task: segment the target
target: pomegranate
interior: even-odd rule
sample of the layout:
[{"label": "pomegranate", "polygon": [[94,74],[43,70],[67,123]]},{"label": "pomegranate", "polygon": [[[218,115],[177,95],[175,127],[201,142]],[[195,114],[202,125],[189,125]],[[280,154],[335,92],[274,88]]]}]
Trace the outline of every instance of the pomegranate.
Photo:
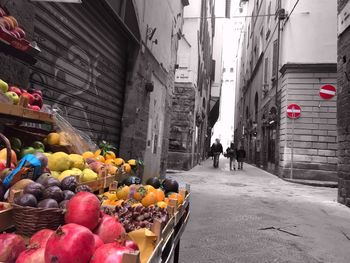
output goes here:
[{"label": "pomegranate", "polygon": [[79,192],[73,196],[70,200],[67,205],[67,212],[65,215],[65,221],[68,225],[68,223],[73,223],[81,225],[86,227],[92,231],[98,224],[100,220],[100,202],[98,198],[94,194],[87,192]]},{"label": "pomegranate", "polygon": [[37,244],[41,246],[41,247],[45,247],[47,242],[47,241],[54,232],[53,230],[47,229],[42,229],[34,234],[31,238],[29,242],[30,245],[35,244]]},{"label": "pomegranate", "polygon": [[104,244],[102,240],[98,235],[94,234],[93,233],[95,242],[94,244],[95,244],[94,250],[95,250]]},{"label": "pomegranate", "polygon": [[130,240],[126,240],[125,243],[125,247],[129,248],[135,251],[139,250],[139,247],[138,246],[134,241]]},{"label": "pomegranate", "polygon": [[19,256],[16,261],[16,263],[45,263],[45,247],[40,247],[40,246],[36,244],[31,246],[27,249],[28,250],[23,251]]},{"label": "pomegranate", "polygon": [[108,215],[104,215],[100,223],[94,232],[100,237],[105,244],[114,242],[119,239],[123,236],[125,235],[125,230],[121,223],[114,217]]},{"label": "pomegranate", "polygon": [[24,239],[20,236],[15,234],[9,233],[2,233],[4,234],[0,234],[0,262],[13,263],[15,262],[20,253],[26,249]]},{"label": "pomegranate", "polygon": [[97,249],[91,259],[90,263],[122,263],[123,254],[126,253],[130,253],[134,251],[129,248],[121,246],[117,243],[107,243],[109,244],[105,244]]},{"label": "pomegranate", "polygon": [[47,242],[46,246],[45,255],[45,262],[48,263],[56,262],[63,263],[88,263],[90,259],[94,252],[94,237],[91,231],[87,228],[80,225],[75,224],[71,223],[63,226],[57,229],[55,233],[51,235]]}]

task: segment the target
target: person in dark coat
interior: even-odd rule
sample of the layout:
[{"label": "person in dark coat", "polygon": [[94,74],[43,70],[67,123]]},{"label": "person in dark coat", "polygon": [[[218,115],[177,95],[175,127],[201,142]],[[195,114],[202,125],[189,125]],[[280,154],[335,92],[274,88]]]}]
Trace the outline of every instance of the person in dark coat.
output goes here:
[{"label": "person in dark coat", "polygon": [[230,171],[235,170],[236,170],[235,166],[235,162],[236,154],[237,149],[235,149],[234,143],[232,143],[229,145],[231,146],[226,149],[226,157],[229,158],[230,162]]},{"label": "person in dark coat", "polygon": [[215,168],[218,168],[219,164],[219,160],[220,154],[224,153],[223,152],[223,148],[221,144],[219,139],[216,139],[212,146],[211,147],[211,151],[214,157],[214,160],[213,164]]},{"label": "person in dark coat", "polygon": [[246,157],[246,151],[245,151],[243,146],[241,146],[239,150],[238,150],[236,154],[238,165],[238,169],[241,169],[242,171],[243,167],[243,162]]}]

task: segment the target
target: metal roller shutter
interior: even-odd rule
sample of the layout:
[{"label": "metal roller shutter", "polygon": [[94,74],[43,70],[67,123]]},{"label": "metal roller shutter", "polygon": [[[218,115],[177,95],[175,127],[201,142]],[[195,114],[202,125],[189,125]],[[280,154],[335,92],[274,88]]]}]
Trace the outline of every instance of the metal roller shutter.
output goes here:
[{"label": "metal roller shutter", "polygon": [[96,0],[86,0],[81,4],[36,3],[35,33],[34,37],[42,50],[38,58],[38,62],[33,68],[30,82],[34,87],[43,90],[45,102],[53,106],[57,106],[62,109],[67,118],[72,125],[90,135],[95,141],[103,139],[119,145],[121,129],[121,121],[123,108],[128,44],[128,38],[117,23],[113,19]]}]

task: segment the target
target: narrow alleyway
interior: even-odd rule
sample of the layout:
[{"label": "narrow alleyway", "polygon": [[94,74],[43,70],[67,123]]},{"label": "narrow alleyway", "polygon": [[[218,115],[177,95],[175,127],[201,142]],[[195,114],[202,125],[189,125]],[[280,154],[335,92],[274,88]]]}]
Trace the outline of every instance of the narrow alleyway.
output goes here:
[{"label": "narrow alleyway", "polygon": [[293,262],[297,263],[316,262],[345,263],[350,262],[350,209],[336,202],[337,189],[316,187],[301,185],[285,182],[277,177],[247,164],[243,171],[229,172],[227,159],[220,159],[220,169],[212,169],[211,160],[207,161],[188,172],[172,174],[168,175],[182,182],[189,182],[191,186],[191,219],[182,239],[180,254],[180,263],[231,262],[247,263],[254,262]]}]

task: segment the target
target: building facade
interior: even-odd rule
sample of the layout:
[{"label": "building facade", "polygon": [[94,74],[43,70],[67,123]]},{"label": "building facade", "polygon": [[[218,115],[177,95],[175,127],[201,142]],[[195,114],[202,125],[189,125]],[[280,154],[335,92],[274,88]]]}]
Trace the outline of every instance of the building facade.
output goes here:
[{"label": "building facade", "polygon": [[[322,99],[319,94],[321,87],[328,85],[336,86],[336,2],[324,0],[318,1],[313,0],[297,2],[286,0],[271,1],[267,0],[240,1],[245,6],[248,16],[246,20],[244,31],[241,35],[241,42],[238,63],[236,102],[235,137],[236,143],[243,145],[247,150],[248,161],[283,177],[298,179],[324,180],[337,181],[337,141],[336,116],[337,112],[336,97],[328,100]],[[287,106],[294,103],[298,104],[302,110],[301,117],[293,121],[287,117]],[[324,15],[329,18],[325,22]]]},{"label": "building facade", "polygon": [[170,123],[171,100],[174,88],[174,79],[179,37],[183,23],[183,9],[190,3],[186,0],[167,1],[159,0],[137,0],[133,1],[117,0],[105,0],[101,1],[85,0],[80,3],[31,2],[26,0],[6,1],[0,0],[0,4],[18,19],[19,23],[25,30],[30,41],[35,41],[41,50],[35,61],[21,61],[0,52],[0,78],[12,84],[25,88],[33,88],[42,90],[45,104],[51,107],[60,108],[63,116],[75,127],[88,135],[96,142],[105,140],[115,145],[118,149],[118,154],[125,159],[136,158],[144,160],[145,166],[143,173],[144,180],[151,176],[163,175],[166,169]]},{"label": "building facade", "polygon": [[213,48],[213,39],[215,32],[215,24],[214,1],[210,0],[195,0],[184,10],[184,24],[178,52],[178,68],[175,75],[175,88],[172,106],[168,164],[169,169],[175,169],[188,170],[207,156],[208,146],[210,142],[210,125],[208,125],[208,118],[210,110],[210,96],[211,86],[213,79],[213,62],[212,58]]},{"label": "building facade", "polygon": [[350,207],[350,135],[349,137],[350,129],[350,95],[349,91],[350,79],[350,65],[349,61],[350,57],[350,33],[349,20],[347,16],[350,10],[350,1],[346,0],[340,0],[338,3],[338,95],[337,99],[338,113],[338,120],[337,124],[338,130],[338,175],[339,179],[338,184],[338,201]]}]

